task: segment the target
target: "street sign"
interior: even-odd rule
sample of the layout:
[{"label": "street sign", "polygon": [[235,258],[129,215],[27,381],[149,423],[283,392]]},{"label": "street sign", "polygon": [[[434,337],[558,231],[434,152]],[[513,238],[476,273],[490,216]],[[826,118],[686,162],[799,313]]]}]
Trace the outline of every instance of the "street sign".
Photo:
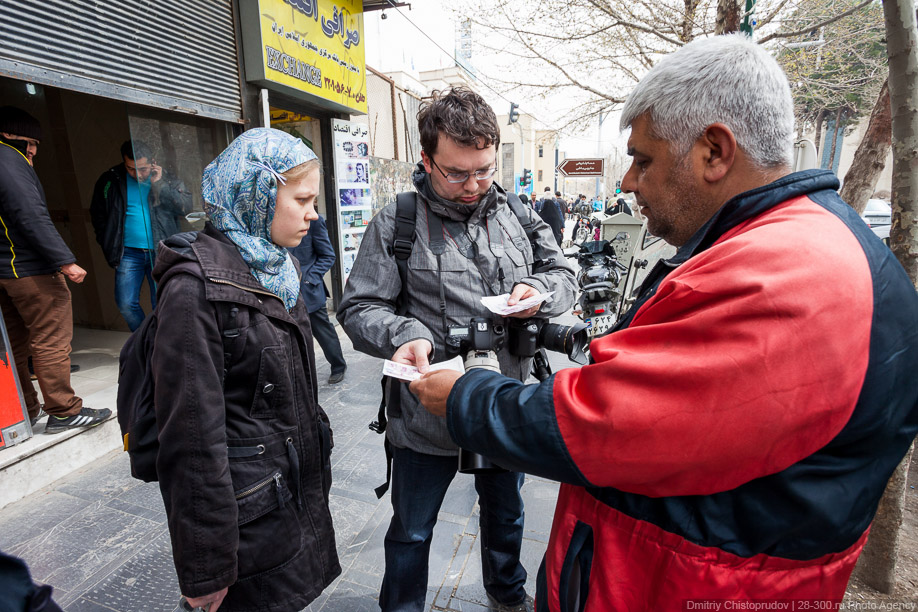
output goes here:
[{"label": "street sign", "polygon": [[564,176],[575,177],[600,177],[604,175],[604,159],[598,158],[580,158],[578,159],[566,159],[555,168]]}]

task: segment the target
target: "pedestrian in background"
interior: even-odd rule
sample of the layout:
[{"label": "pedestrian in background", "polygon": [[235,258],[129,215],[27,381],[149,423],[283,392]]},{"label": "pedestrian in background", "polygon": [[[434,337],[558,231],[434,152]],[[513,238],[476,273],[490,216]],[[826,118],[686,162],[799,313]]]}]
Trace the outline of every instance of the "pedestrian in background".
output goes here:
[{"label": "pedestrian in background", "polygon": [[180,180],[169,175],[154,159],[151,148],[142,141],[124,141],[121,147],[122,162],[105,171],[96,182],[91,201],[90,212],[96,239],[102,250],[108,264],[115,269],[115,300],[119,310],[131,331],[137,330],[146,315],[140,304],[140,295],[144,280],[148,283],[152,310],[156,304],[156,290],[152,275],[157,245],[161,240],[178,232],[180,219],[191,212],[192,202],[191,194]]},{"label": "pedestrian in background", "polygon": [[539,210],[539,215],[551,229],[557,245],[560,247],[563,237],[564,221],[560,203],[553,198],[549,186],[544,188],[543,196]]},{"label": "pedestrian in background", "polygon": [[347,367],[335,326],[329,320],[327,308],[327,300],[329,293],[324,281],[324,275],[334,264],[336,257],[328,236],[325,219],[320,215],[309,225],[309,231],[297,247],[289,249],[291,253],[300,263],[301,273],[300,290],[308,312],[314,337],[319,344],[331,368],[328,384],[336,384],[343,380]]},{"label": "pedestrian in background", "polygon": [[44,410],[49,416],[45,433],[58,433],[69,429],[99,425],[112,414],[109,409],[93,409],[83,406],[83,400],[75,394],[71,384],[71,346],[73,327],[71,294],[66,280],[81,284],[87,275],[56,229],[48,211],[44,191],[32,165],[42,137],[41,126],[37,119],[21,109],[9,106],[0,108],[0,217],[4,230],[0,234],[0,302],[20,383],[31,424],[35,425],[40,417],[42,408],[29,374],[28,363],[31,354],[36,378],[44,401]]}]

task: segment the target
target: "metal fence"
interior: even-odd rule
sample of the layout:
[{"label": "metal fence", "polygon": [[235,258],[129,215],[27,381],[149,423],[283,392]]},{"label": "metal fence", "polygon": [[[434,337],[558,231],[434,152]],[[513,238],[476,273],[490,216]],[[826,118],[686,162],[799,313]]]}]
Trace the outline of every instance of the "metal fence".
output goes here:
[{"label": "metal fence", "polygon": [[420,159],[420,146],[416,118],[421,100],[416,95],[399,88],[391,79],[367,66],[367,84],[368,118],[371,156],[396,160],[414,164]]}]

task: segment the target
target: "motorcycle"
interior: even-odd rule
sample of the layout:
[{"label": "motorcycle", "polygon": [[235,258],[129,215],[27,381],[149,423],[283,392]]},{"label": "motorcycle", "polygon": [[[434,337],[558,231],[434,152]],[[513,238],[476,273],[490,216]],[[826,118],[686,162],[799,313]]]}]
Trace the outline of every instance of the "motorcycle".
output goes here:
[{"label": "motorcycle", "polygon": [[588,240],[581,243],[576,252],[566,256],[575,257],[579,266],[578,281],[581,291],[578,301],[580,318],[588,325],[588,335],[592,338],[608,331],[615,323],[617,316],[616,306],[620,301],[619,285],[626,267],[618,262],[613,246],[607,240]]},{"label": "motorcycle", "polygon": [[601,225],[601,221],[606,217],[605,213],[590,213],[589,214],[579,213],[572,234],[572,243],[578,245],[598,238],[598,234],[597,230]]}]

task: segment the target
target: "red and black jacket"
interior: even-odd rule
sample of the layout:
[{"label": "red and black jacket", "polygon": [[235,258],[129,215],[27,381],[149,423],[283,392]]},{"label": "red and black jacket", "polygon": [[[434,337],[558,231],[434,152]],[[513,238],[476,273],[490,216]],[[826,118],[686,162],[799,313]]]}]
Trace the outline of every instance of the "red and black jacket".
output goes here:
[{"label": "red and black jacket", "polygon": [[826,171],[798,172],[729,200],[671,260],[661,261],[643,284],[638,301],[610,334],[592,341],[592,365],[560,371],[542,384],[528,385],[477,369],[460,378],[449,397],[447,417],[450,434],[460,446],[489,456],[503,466],[561,481],[562,485],[548,549],[539,574],[537,604],[539,611],[604,610],[685,610],[686,600],[840,600],[887,481],[918,430],[918,295],[901,266],[852,209],[838,198],[836,176]]}]

